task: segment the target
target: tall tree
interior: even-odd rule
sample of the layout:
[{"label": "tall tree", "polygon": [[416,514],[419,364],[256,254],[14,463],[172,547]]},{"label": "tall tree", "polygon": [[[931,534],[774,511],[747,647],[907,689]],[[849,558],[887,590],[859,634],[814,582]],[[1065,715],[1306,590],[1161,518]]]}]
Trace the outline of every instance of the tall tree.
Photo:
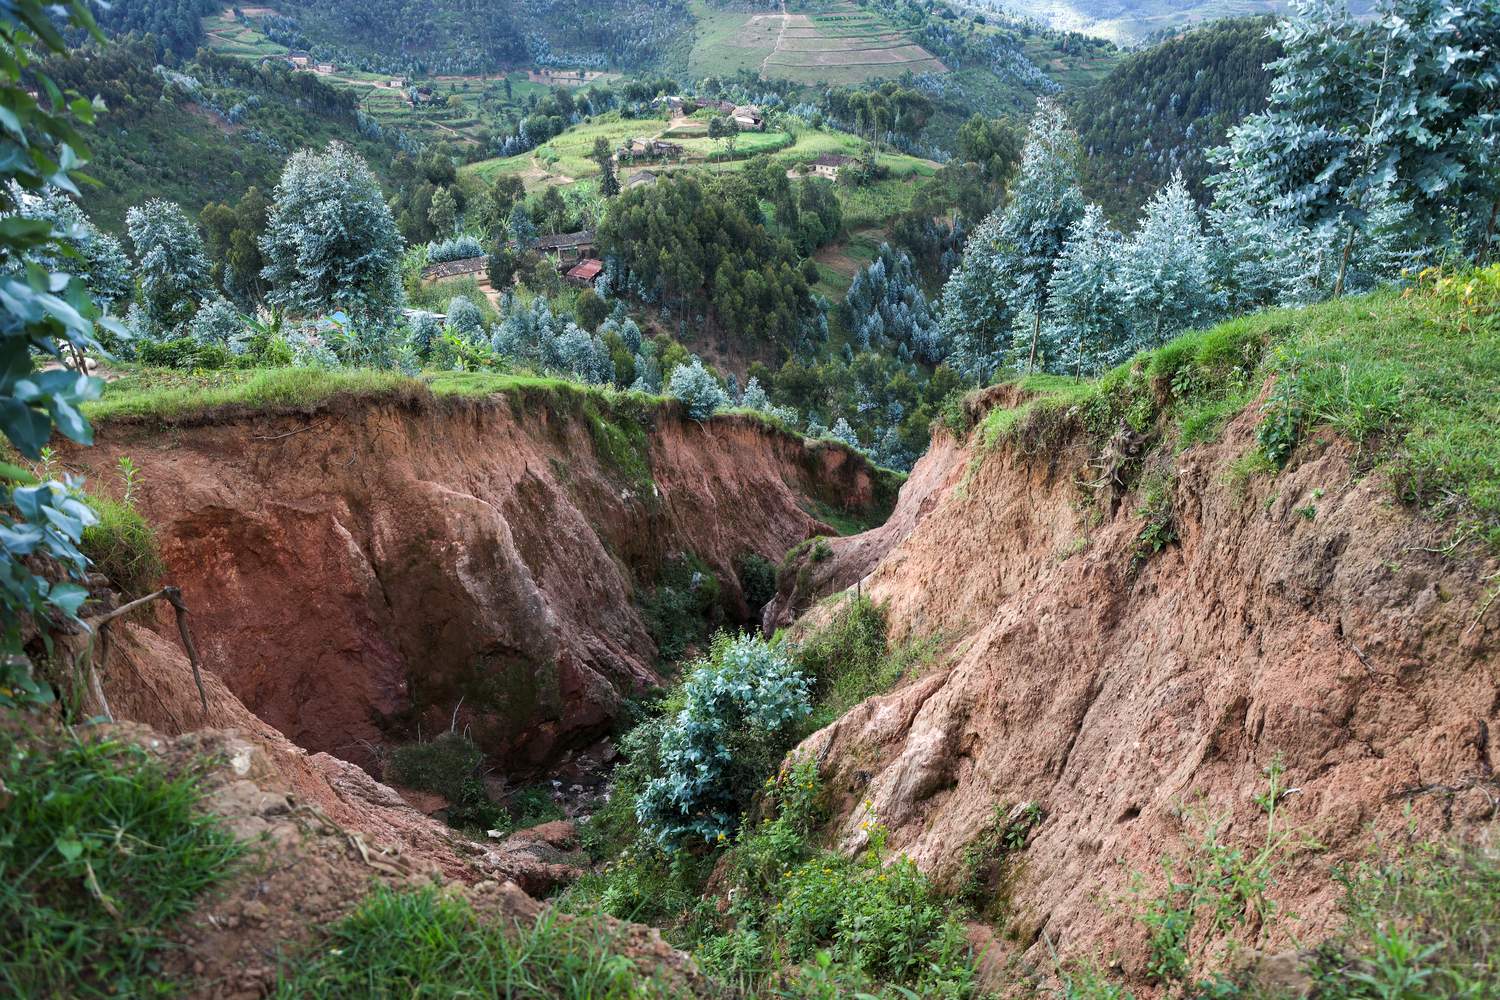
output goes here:
[{"label": "tall tree", "polygon": [[211,267],[207,259],[203,241],[195,225],[177,204],[159,199],[151,199],[141,206],[131,208],[126,215],[127,230],[138,262],[138,274],[147,318],[154,332],[168,331],[189,320],[211,289]]},{"label": "tall tree", "polygon": [[1032,120],[1023,152],[1020,171],[1002,216],[999,237],[1008,259],[1006,267],[1016,305],[1034,315],[1028,370],[1034,366],[1041,321],[1048,301],[1052,276],[1071,228],[1084,213],[1084,201],[1077,179],[1078,143],[1060,106],[1051,100],[1041,99]]},{"label": "tall tree", "polygon": [[[1339,262],[1333,294],[1343,293],[1348,266],[1378,200],[1388,196],[1417,208],[1416,220],[1432,238],[1467,237],[1482,256],[1492,238],[1500,190],[1495,151],[1500,110],[1500,7],[1491,0],[1385,0],[1373,19],[1360,22],[1330,0],[1297,0],[1295,14],[1274,29],[1287,54],[1273,66],[1276,78],[1268,110],[1245,120],[1231,132],[1229,146],[1216,155],[1228,172],[1243,175],[1233,185],[1258,207],[1289,212],[1302,225],[1324,234]],[[1489,218],[1481,234],[1450,231],[1448,219]]]},{"label": "tall tree", "polygon": [[1052,291],[1044,320],[1049,352],[1057,369],[1071,372],[1076,378],[1093,373],[1115,362],[1129,346],[1117,279],[1122,240],[1098,206],[1090,205],[1071,231],[1053,277]]},{"label": "tall tree", "polygon": [[1152,349],[1195,324],[1207,320],[1222,308],[1223,298],[1215,283],[1213,256],[1196,207],[1180,174],[1149,201],[1140,225],[1119,256],[1117,271],[1121,300],[1134,325],[1139,348]]},{"label": "tall tree", "polygon": [[276,188],[266,233],[260,243],[266,263],[262,273],[270,289],[269,302],[294,314],[315,316],[343,310],[362,324],[383,328],[394,323],[404,299],[398,267],[405,246],[376,180],[362,158],[341,143],[331,142],[321,154],[307,149],[293,155]]},{"label": "tall tree", "polygon": [[600,193],[607,198],[617,195],[620,190],[620,184],[616,175],[612,152],[609,144],[605,137],[601,136],[596,138],[592,151],[592,157],[598,165],[601,171],[600,188]]}]

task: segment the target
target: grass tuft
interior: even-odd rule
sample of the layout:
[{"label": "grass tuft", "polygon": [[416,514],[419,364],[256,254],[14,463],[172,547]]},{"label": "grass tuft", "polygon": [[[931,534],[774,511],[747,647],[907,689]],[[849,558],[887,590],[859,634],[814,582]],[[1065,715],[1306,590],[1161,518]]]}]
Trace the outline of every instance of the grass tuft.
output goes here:
[{"label": "grass tuft", "polygon": [[234,873],[244,848],[202,808],[198,772],[175,773],[140,748],[108,740],[89,740],[70,733],[28,744],[0,732],[0,994],[21,997],[63,996],[82,997],[161,995],[174,989],[160,974],[158,958],[170,923],[193,909],[200,894]]},{"label": "grass tuft", "polygon": [[352,1000],[401,998],[505,997],[514,1000],[621,1000],[672,995],[669,989],[647,976],[619,951],[606,929],[594,920],[565,920],[548,910],[531,925],[485,919],[464,900],[429,888],[401,891],[380,887],[350,916],[333,926],[321,946],[298,957],[284,969],[275,997],[287,1000]]},{"label": "grass tuft", "polygon": [[124,594],[131,597],[145,595],[166,571],[154,527],[133,507],[107,496],[89,496],[87,501],[99,521],[83,531],[81,548],[95,570],[103,574]]}]

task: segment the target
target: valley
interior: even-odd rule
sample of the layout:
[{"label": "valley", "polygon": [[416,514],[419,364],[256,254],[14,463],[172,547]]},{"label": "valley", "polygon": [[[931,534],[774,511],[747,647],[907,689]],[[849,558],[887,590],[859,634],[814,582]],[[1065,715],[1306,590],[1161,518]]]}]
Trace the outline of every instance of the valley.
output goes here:
[{"label": "valley", "polygon": [[490,996],[530,1000],[1477,1000],[1500,992],[1500,438],[1499,15],[1492,0],[1366,4],[1052,4],[1015,12],[992,0],[506,0],[287,0],[245,7],[210,0],[18,1],[0,15],[0,217],[0,993],[21,997],[383,1000]]}]

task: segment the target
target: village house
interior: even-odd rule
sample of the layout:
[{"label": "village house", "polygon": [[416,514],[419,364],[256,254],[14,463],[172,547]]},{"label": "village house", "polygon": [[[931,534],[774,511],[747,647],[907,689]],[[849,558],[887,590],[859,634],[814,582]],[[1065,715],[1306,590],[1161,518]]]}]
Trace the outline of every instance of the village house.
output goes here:
[{"label": "village house", "polygon": [[641,170],[630,175],[623,187],[628,190],[650,185],[654,184],[658,179],[658,175],[652,171],[648,170]]},{"label": "village house", "polygon": [[395,89],[405,89],[407,82],[405,77],[393,77],[388,82],[388,86]]},{"label": "village house", "polygon": [[764,116],[760,109],[753,106],[747,105],[734,107],[730,113],[733,121],[741,131],[763,131],[765,127]]},{"label": "village house", "polygon": [[[592,255],[595,247],[595,230],[584,230],[580,232],[542,236],[529,248],[538,253],[552,256],[559,265],[575,263]],[[513,251],[517,249],[514,241],[509,241],[506,246]]]},{"label": "village house", "polygon": [[587,286],[592,285],[595,279],[603,272],[603,262],[595,258],[588,258],[580,261],[565,272],[565,279],[570,283],[581,286]]},{"label": "village house", "polygon": [[616,153],[617,161],[672,159],[683,157],[685,149],[682,145],[652,138],[634,138],[626,145],[619,148]]},{"label": "village house", "polygon": [[422,86],[413,89],[408,92],[408,98],[411,106],[415,107],[421,105],[433,103],[437,100],[437,96],[433,90],[427,86]]},{"label": "village house", "polygon": [[307,68],[311,62],[310,54],[306,52],[295,50],[291,50],[286,55],[287,62],[294,67],[299,68]]},{"label": "village house", "polygon": [[314,68],[314,72],[320,75],[332,75],[335,71],[335,65],[331,63],[319,63]]},{"label": "village house", "polygon": [[836,180],[840,171],[844,166],[856,162],[854,158],[843,154],[825,153],[818,156],[813,162],[813,170],[816,175],[830,179]]},{"label": "village house", "polygon": [[475,257],[467,258],[430,265],[422,270],[421,277],[425,282],[481,274],[487,272],[488,256],[482,255]]}]

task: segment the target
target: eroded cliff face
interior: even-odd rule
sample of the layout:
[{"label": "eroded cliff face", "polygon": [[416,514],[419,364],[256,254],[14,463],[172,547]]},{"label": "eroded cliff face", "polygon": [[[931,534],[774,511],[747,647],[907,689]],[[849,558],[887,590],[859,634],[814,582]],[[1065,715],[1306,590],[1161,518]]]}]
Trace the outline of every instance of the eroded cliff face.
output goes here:
[{"label": "eroded cliff face", "polygon": [[1301,917],[1263,944],[1276,947],[1290,928],[1310,942],[1333,920],[1338,889],[1327,876],[1333,863],[1357,857],[1377,836],[1401,836],[1410,820],[1421,835],[1494,833],[1500,791],[1491,736],[1500,724],[1500,622],[1491,593],[1497,562],[1483,553],[1439,552],[1451,531],[1413,517],[1378,479],[1356,474],[1353,450],[1331,437],[1311,444],[1285,472],[1238,483],[1229,469],[1254,444],[1254,408],[1229,425],[1220,442],[1153,459],[1175,470],[1171,514],[1180,539],[1137,563],[1138,495],[1126,495],[1112,513],[1082,485],[1100,478],[1084,442],[1035,452],[1004,442],[987,453],[941,440],[914,472],[889,523],[865,536],[834,540],[822,564],[797,567],[783,573],[782,609],[861,579],[865,593],[886,605],[894,636],[940,636],[947,654],[934,669],[858,707],[808,740],[839,800],[837,835],[849,851],[862,845],[870,812],[892,830],[891,845],[943,880],[957,878],[963,853],[1001,808],[1036,803],[1044,814],[1012,875],[1008,937],[1038,968],[1052,969],[1048,941],[1063,959],[1099,953],[1142,975],[1146,938],[1123,904],[1133,869],[1160,885],[1159,858],[1199,833],[1188,806],[1231,818],[1220,837],[1235,844],[1258,844],[1266,829],[1254,796],[1265,789],[1262,769],[1280,754],[1294,790],[1281,801],[1281,820],[1325,846],[1295,850],[1271,895]]},{"label": "eroded cliff face", "polygon": [[109,483],[118,457],[127,456],[141,469],[140,510],[157,528],[171,579],[185,593],[207,667],[246,708],[299,746],[367,766],[381,743],[465,726],[501,767],[526,768],[608,727],[623,698],[657,682],[655,647],[637,603],[669,557],[692,552],[717,574],[730,618],[749,617],[735,576],[734,559],[752,552],[775,562],[791,545],[830,529],[809,513],[821,504],[866,511],[882,503],[882,482],[867,462],[845,449],[812,444],[741,416],[694,423],[675,406],[657,407],[546,389],[519,389],[503,397],[334,403],[309,413],[221,413],[185,423],[112,423],[100,429],[96,447],[69,453],[68,461],[94,484]]}]

